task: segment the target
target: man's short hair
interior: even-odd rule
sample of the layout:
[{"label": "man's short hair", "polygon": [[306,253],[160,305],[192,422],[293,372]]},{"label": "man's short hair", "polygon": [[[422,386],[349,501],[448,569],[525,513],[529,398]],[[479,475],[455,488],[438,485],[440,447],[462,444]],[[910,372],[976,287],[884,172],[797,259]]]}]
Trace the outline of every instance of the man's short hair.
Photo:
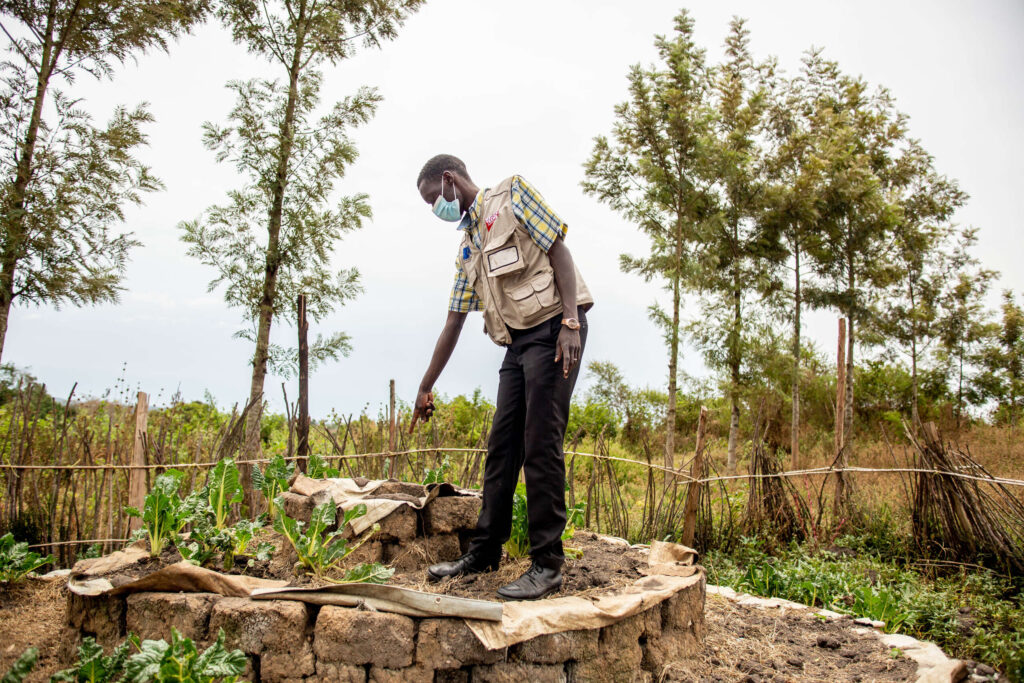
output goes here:
[{"label": "man's short hair", "polygon": [[457,173],[465,179],[470,179],[467,169],[463,161],[453,155],[443,154],[439,154],[428,160],[420,171],[416,184],[417,188],[426,180],[433,180],[439,178],[444,171],[452,171]]}]

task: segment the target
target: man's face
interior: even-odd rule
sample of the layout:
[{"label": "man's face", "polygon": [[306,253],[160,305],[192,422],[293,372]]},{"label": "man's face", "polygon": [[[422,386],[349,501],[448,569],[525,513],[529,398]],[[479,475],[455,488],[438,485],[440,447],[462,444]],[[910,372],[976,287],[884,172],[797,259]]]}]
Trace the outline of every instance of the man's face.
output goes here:
[{"label": "man's face", "polygon": [[420,184],[418,189],[424,201],[428,204],[432,206],[441,192],[442,181],[439,177],[433,180],[425,179]]}]

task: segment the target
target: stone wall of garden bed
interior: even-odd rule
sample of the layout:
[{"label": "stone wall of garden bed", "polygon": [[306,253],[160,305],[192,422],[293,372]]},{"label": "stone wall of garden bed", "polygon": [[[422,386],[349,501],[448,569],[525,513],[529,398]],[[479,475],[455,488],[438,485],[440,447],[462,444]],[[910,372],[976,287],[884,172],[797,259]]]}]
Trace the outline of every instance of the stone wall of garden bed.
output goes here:
[{"label": "stone wall of garden bed", "polygon": [[172,626],[198,643],[211,644],[220,628],[225,631],[228,646],[245,652],[250,663],[244,677],[263,683],[287,683],[303,681],[371,682],[496,681],[586,681],[605,682],[656,680],[666,665],[697,654],[704,635],[704,586],[704,580],[635,615],[599,629],[573,631],[537,637],[501,650],[487,651],[461,618],[417,618],[356,608],[312,605],[297,601],[248,599],[204,593],[145,593],[92,597],[69,594],[64,656],[69,659],[83,636],[94,636],[100,644],[110,648],[132,632],[144,639],[166,638]]}]

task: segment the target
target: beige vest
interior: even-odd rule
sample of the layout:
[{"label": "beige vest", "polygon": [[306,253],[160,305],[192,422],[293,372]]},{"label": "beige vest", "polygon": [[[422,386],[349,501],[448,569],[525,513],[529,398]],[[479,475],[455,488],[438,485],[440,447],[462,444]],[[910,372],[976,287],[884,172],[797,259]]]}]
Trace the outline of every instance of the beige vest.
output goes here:
[{"label": "beige vest", "polygon": [[[459,255],[468,281],[483,304],[484,330],[495,343],[503,346],[512,343],[507,328],[528,329],[552,317],[563,308],[549,257],[534,241],[513,213],[510,190],[513,178],[508,178],[495,187],[485,191],[479,217],[482,249],[476,247],[467,230],[460,247]],[[593,299],[577,268],[576,273],[576,303],[590,309]]]}]

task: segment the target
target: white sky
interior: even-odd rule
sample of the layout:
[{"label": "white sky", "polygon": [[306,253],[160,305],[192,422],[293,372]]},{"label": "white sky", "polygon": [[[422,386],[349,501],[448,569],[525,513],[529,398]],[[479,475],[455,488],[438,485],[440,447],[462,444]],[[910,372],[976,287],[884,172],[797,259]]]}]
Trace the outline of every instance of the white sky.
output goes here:
[{"label": "white sky", "polygon": [[[628,66],[654,61],[653,34],[670,32],[680,4],[665,2],[519,0],[515,3],[433,0],[407,22],[397,40],[327,70],[322,98],[327,105],[365,85],[378,86],[384,99],[374,120],[354,134],[361,155],[339,187],[344,193],[369,192],[375,216],[371,225],[338,244],[336,264],[360,267],[366,292],[310,332],[344,329],[354,337],[351,357],[317,370],[311,379],[311,413],[376,411],[386,399],[388,379],[395,377],[400,397],[411,402],[444,319],[458,237],[453,227],[434,218],[413,185],[426,158],[440,152],[458,154],[482,187],[520,172],[539,189],[570,226],[568,244],[596,299],[585,360],[613,360],[634,385],[663,385],[667,356],[645,310],[660,290],[618,270],[618,254],[642,252],[647,245],[634,228],[581,191],[582,167],[596,135],[610,132],[614,105],[624,99]],[[234,101],[223,85],[229,80],[277,74],[231,41],[228,33],[213,21],[162,54],[152,54],[120,69],[112,82],[77,81],[74,91],[102,123],[115,105],[148,101],[157,121],[148,129],[151,146],[141,154],[167,187],[127,214],[126,228],[145,244],[133,253],[121,304],[81,309],[17,308],[12,313],[3,360],[31,370],[58,396],[79,382],[78,395],[99,395],[122,375],[160,404],[179,386],[186,399],[200,399],[207,388],[222,406],[246,399],[250,377],[251,345],[233,338],[241,312],[225,307],[221,292],[205,292],[212,273],[185,255],[176,225],[218,202],[241,180],[200,145],[203,121],[223,122]],[[978,254],[986,266],[1002,271],[998,289],[1024,290],[1021,191],[1024,186],[1024,91],[1020,69],[1024,62],[1024,4],[1017,0],[955,1],[704,1],[691,3],[698,42],[717,60],[731,15],[747,17],[755,57],[775,55],[786,72],[794,73],[805,48],[822,45],[844,70],[890,88],[940,171],[958,179],[972,198],[957,220],[981,227]],[[480,314],[473,314],[437,388],[451,395],[481,387],[493,400],[502,350],[483,336]],[[823,349],[835,347],[834,315],[810,315],[809,334]],[[269,376],[265,388],[273,410],[282,410],[281,379]],[[705,372],[696,351],[687,350],[682,367],[693,374]],[[277,324],[275,340],[290,343],[295,329]],[[289,381],[289,395],[294,400],[297,382]]]}]

